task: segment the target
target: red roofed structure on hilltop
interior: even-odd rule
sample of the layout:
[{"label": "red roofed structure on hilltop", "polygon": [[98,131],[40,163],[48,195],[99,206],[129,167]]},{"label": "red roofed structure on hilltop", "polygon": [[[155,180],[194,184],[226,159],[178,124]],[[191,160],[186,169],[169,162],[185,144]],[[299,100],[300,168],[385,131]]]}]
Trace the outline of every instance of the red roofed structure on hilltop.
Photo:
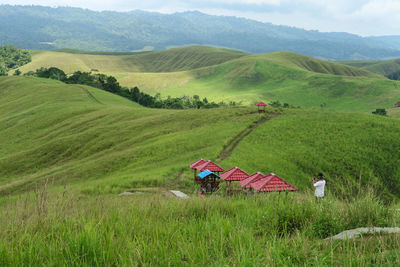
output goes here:
[{"label": "red roofed structure on hilltop", "polygon": [[244,171],[237,167],[235,167],[231,169],[227,171],[226,171],[219,176],[226,181],[240,181],[245,179],[249,177],[250,175]]},{"label": "red roofed structure on hilltop", "polygon": [[251,183],[253,183],[265,177],[265,175],[263,173],[259,172],[257,172],[247,178],[240,181],[241,186],[244,188],[251,188]]},{"label": "red roofed structure on hilltop", "polygon": [[195,169],[200,171],[204,171],[208,169],[209,171],[219,173],[225,171],[220,166],[209,160],[204,163],[195,167]]},{"label": "red roofed structure on hilltop", "polygon": [[260,102],[255,105],[258,107],[258,113],[265,113],[265,107],[268,105],[263,102]]},{"label": "red roofed structure on hilltop", "polygon": [[268,192],[276,191],[280,192],[281,191],[294,191],[299,190],[272,172],[271,174],[267,175],[263,178],[250,184],[251,188],[253,188],[258,191],[263,192],[269,191]]}]

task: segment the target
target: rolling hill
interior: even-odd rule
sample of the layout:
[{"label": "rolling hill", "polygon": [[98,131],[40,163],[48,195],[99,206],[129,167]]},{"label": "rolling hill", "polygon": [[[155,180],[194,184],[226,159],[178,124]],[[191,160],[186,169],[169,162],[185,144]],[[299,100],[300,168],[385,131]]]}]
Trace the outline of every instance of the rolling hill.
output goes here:
[{"label": "rolling hill", "polygon": [[131,88],[135,86],[148,93],[153,94],[160,93],[162,97],[181,97],[185,95],[198,95],[213,101],[238,102],[245,104],[251,104],[261,99],[265,101],[277,100],[297,106],[311,107],[322,106],[332,109],[347,111],[357,111],[370,112],[378,108],[389,108],[400,99],[400,84],[366,70],[333,62],[321,60],[289,52],[280,52],[256,55],[247,55],[237,51],[197,46],[193,46],[154,52],[148,52],[130,55],[99,55],[76,53],[54,52],[50,51],[42,52],[34,52],[32,62],[20,68],[24,72],[35,70],[42,66],[54,66],[62,69],[69,74],[75,70],[88,71],[93,70],[115,76],[122,85]]},{"label": "rolling hill", "polygon": [[[186,165],[201,157],[215,160],[224,147],[240,132],[261,119],[253,107],[222,108],[207,110],[169,110],[147,109],[127,100],[97,89],[78,85],[66,85],[56,81],[36,78],[10,77],[0,79],[1,107],[0,150],[0,195],[32,188],[33,183],[49,178],[54,185],[77,184],[82,189],[98,190],[98,186],[107,184],[106,190],[118,190],[135,186],[164,185],[179,178],[184,185],[190,184],[192,174]],[[231,157],[219,163],[226,169],[233,165],[241,166],[251,173],[258,171],[279,173],[302,189],[308,187],[309,177],[320,171],[324,171],[331,177],[344,177],[352,179],[361,172],[365,180],[373,182],[388,194],[395,193],[400,190],[395,184],[399,176],[399,160],[396,152],[399,148],[396,136],[400,127],[400,120],[371,115],[352,113],[338,113],[321,109],[295,110],[285,110],[282,115],[263,124],[243,140]],[[267,118],[279,112],[270,109]]]},{"label": "rolling hill", "polygon": [[58,51],[32,51],[32,62],[19,69],[23,72],[33,71],[41,67],[57,67],[63,70],[67,73],[72,73],[78,70],[88,72],[93,70],[97,70],[103,73],[122,72],[172,72],[188,70],[215,65],[247,55],[247,54],[239,51],[227,49],[201,46],[187,46],[189,47],[174,48],[163,51],[132,53],[113,53],[91,52],[76,50],[66,49]]},{"label": "rolling hill", "polygon": [[[363,226],[398,226],[400,221],[395,205],[384,205],[382,200],[398,202],[400,169],[399,140],[400,120],[368,114],[328,111],[324,109],[267,109],[267,114],[259,116],[254,107],[235,107],[206,110],[167,110],[147,109],[125,99],[97,89],[78,85],[67,85],[56,81],[31,77],[0,77],[0,266],[43,265],[148,265],[152,266],[179,265],[214,265],[261,266],[279,264],[286,265],[367,265],[372,262],[387,266],[400,260],[398,235],[373,235],[349,241],[330,241],[324,239],[345,230]],[[238,166],[250,173],[258,171],[276,173],[300,189],[299,193],[279,194],[244,194],[228,197],[222,192],[213,197],[199,197],[194,193],[193,174],[188,165],[199,158],[218,159],[223,149],[232,145],[240,137],[232,155],[217,162],[225,169]],[[328,179],[327,199],[317,204],[310,189],[310,178],[322,171]],[[174,199],[167,191],[171,189],[179,189],[189,194],[189,199]],[[132,193],[128,196],[116,196],[126,190]],[[260,118],[266,121],[253,128]],[[251,128],[248,135],[241,134]]]},{"label": "rolling hill", "polygon": [[214,16],[195,11],[170,14],[140,11],[124,12],[114,12],[110,11],[98,12],[85,9],[62,7],[56,8],[37,6],[22,6],[0,5],[0,45],[11,44],[27,49],[58,49],[67,48],[103,51],[123,51],[128,52],[147,49],[163,50],[172,47],[197,44],[231,48],[253,53],[265,53],[285,50],[315,57],[333,60],[368,59],[382,59],[400,57],[400,48],[394,44],[395,36],[388,41],[386,37],[368,38],[346,33],[327,33],[316,31],[310,31],[293,27],[275,25],[247,19],[228,16]]},{"label": "rolling hill", "polygon": [[[166,178],[175,179],[168,174],[178,172],[190,161],[202,157],[215,157],[226,141],[257,118],[257,114],[250,114],[247,109],[230,109],[220,114],[222,110],[195,110],[177,111],[145,109],[130,101],[100,90],[83,86],[70,86],[56,81],[22,77],[20,78],[0,78],[1,103],[0,152],[1,179],[0,184],[1,195],[9,191],[26,189],[31,185],[46,178],[54,179],[54,183],[61,184],[77,182],[83,183],[107,178],[107,182],[119,186],[128,187],[138,184],[146,185],[163,183]],[[202,140],[201,144],[192,140]]]},{"label": "rolling hill", "polygon": [[364,60],[356,61],[358,60],[350,61],[346,61],[340,62],[347,65],[356,67],[361,68],[368,71],[382,75],[387,76],[396,72],[400,72],[400,59],[393,59],[391,60],[381,60],[367,61],[369,60],[363,61]]}]

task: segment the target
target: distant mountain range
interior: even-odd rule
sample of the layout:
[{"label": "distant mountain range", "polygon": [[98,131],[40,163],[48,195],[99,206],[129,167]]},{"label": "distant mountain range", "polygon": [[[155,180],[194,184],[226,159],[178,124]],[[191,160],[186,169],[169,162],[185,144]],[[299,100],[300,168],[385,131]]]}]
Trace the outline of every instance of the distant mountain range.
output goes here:
[{"label": "distant mountain range", "polygon": [[324,33],[317,31],[309,31],[293,27],[279,26],[247,19],[234,17],[208,15],[198,12],[187,12],[171,14],[164,14],[140,11],[124,12],[96,12],[85,9],[64,7],[58,8],[35,6],[20,6],[0,5],[0,45],[11,44],[27,49],[52,49],[67,48],[104,51],[133,51],[148,48],[159,50],[171,47],[194,44],[209,45],[237,49],[251,53],[262,53],[278,51],[290,51],[314,57],[332,60],[367,59],[380,59],[400,57],[400,36],[366,37],[345,33]]}]

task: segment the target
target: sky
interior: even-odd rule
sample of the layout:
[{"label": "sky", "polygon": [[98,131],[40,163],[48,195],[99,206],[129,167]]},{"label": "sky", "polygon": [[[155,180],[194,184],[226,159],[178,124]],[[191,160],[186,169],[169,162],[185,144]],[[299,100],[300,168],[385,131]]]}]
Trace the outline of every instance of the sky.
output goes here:
[{"label": "sky", "polygon": [[283,0],[170,0],[84,0],[0,0],[0,4],[23,5],[39,5],[55,7],[59,6],[80,7],[98,11],[108,10],[119,11],[144,10],[165,13],[171,13],[197,10],[209,14],[243,17],[260,21],[281,25],[293,26],[310,30],[317,30],[325,32],[347,32],[365,36],[400,35],[400,0]]}]

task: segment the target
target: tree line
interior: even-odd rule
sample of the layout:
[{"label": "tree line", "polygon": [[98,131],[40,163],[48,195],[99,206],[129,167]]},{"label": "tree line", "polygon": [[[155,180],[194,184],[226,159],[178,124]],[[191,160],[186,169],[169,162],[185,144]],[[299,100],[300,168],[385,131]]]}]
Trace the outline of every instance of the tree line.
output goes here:
[{"label": "tree line", "polygon": [[387,75],[386,76],[386,77],[392,80],[400,80],[400,71],[396,71],[391,73]]},{"label": "tree line", "polygon": [[0,46],[0,76],[7,76],[9,70],[17,68],[26,64],[30,62],[31,60],[31,56],[29,52],[25,50],[23,50],[17,47],[9,45],[4,45],[6,46]]},{"label": "tree line", "polygon": [[174,97],[169,96],[163,100],[158,92],[154,97],[148,94],[140,91],[138,87],[129,88],[121,86],[115,77],[102,74],[94,74],[90,72],[75,71],[72,75],[67,76],[64,71],[55,67],[46,68],[42,68],[24,74],[24,76],[33,76],[57,80],[61,81],[68,84],[79,84],[86,85],[110,92],[111,93],[121,96],[137,103],[143,106],[152,108],[175,109],[190,109],[211,108],[215,108],[223,106],[234,106],[242,104],[233,101],[228,103],[222,102],[217,103],[213,102],[209,102],[207,98],[202,99],[197,95],[192,96]]}]

